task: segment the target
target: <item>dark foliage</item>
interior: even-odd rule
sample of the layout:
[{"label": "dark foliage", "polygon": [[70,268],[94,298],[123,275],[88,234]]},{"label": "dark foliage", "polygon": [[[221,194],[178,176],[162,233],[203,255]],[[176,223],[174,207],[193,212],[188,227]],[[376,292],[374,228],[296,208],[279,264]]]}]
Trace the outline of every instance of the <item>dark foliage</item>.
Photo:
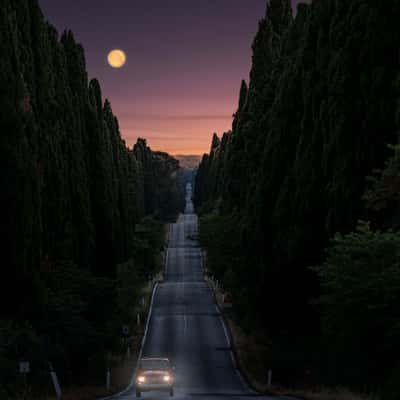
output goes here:
[{"label": "dark foliage", "polygon": [[184,194],[180,187],[177,179],[177,175],[183,172],[179,166],[179,161],[172,157],[168,154],[160,151],[152,152],[144,139],[138,139],[133,149],[136,158],[139,162],[143,171],[144,196],[144,212],[147,214],[152,214],[163,219],[173,220],[177,215],[177,211],[183,211],[184,205]]},{"label": "dark foliage", "polygon": [[130,315],[120,303],[120,278],[126,268],[116,266],[128,263],[135,282],[131,286],[132,301],[147,275],[155,271],[157,259],[163,244],[163,225],[145,217],[151,215],[159,220],[172,219],[183,206],[183,196],[175,177],[179,167],[179,162],[166,153],[153,152],[141,138],[132,150],[128,149],[121,137],[117,120],[108,101],[103,102],[99,83],[95,80],[88,82],[83,48],[75,41],[72,32],[68,31],[59,36],[55,29],[45,21],[36,0],[0,0],[0,198],[1,222],[0,226],[1,260],[0,354],[1,382],[10,385],[14,384],[18,358],[29,358],[41,365],[34,370],[48,371],[46,361],[54,361],[66,380],[70,371],[74,371],[74,379],[87,368],[88,360],[95,355],[99,357],[114,346],[113,340],[118,336],[121,315]]},{"label": "dark foliage", "polygon": [[[313,268],[320,276],[322,288],[321,305],[323,313],[324,341],[326,341],[328,352],[324,354],[327,358],[329,369],[328,379],[335,384],[356,384],[360,387],[368,388],[378,381],[391,385],[397,381],[396,393],[386,392],[384,398],[396,398],[395,393],[399,394],[400,388],[398,378],[394,379],[393,372],[399,368],[397,355],[400,354],[400,310],[398,306],[400,302],[400,232],[373,232],[367,223],[360,221],[355,231],[345,235],[336,234],[329,249],[327,258],[322,266]],[[371,380],[365,377],[374,377]]]},{"label": "dark foliage", "polygon": [[[363,196],[368,183],[365,177],[383,166],[389,154],[387,144],[398,142],[399,93],[398,88],[400,32],[398,22],[400,3],[395,0],[381,2],[365,0],[314,0],[311,5],[300,4],[295,18],[290,14],[289,0],[270,0],[253,44],[253,60],[249,84],[242,82],[238,108],[233,121],[232,132],[226,133],[220,142],[214,135],[210,153],[204,156],[198,170],[195,189],[195,203],[200,213],[213,211],[221,214],[221,222],[214,220],[216,231],[226,231],[227,235],[220,236],[226,244],[230,237],[237,245],[215,271],[220,280],[229,273],[228,286],[239,287],[236,303],[247,326],[265,330],[273,340],[275,368],[286,368],[284,375],[301,374],[312,365],[319,365],[320,351],[320,310],[315,304],[320,292],[319,279],[307,266],[322,264],[330,238],[337,232],[347,233],[354,229],[358,220],[372,214],[365,210]],[[390,178],[383,177],[366,197],[376,205],[382,200],[391,208],[375,211],[375,226],[395,226],[391,223],[398,217],[398,198],[392,194],[395,186],[393,178],[389,195],[382,199],[375,190]],[[373,374],[367,378],[372,387],[385,379]],[[336,370],[337,377],[340,382],[340,371]],[[204,227],[210,228],[210,220]]]}]

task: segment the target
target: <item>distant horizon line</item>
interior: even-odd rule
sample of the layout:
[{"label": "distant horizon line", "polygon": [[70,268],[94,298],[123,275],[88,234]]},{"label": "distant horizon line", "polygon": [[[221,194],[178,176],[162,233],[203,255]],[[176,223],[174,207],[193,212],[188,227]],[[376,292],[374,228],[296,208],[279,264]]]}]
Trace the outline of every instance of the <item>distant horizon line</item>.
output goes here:
[{"label": "distant horizon line", "polygon": [[202,154],[187,154],[177,153],[173,154],[175,153],[171,153],[170,152],[171,156],[176,157],[194,157],[198,158],[197,157],[201,158],[202,157],[204,153]]}]

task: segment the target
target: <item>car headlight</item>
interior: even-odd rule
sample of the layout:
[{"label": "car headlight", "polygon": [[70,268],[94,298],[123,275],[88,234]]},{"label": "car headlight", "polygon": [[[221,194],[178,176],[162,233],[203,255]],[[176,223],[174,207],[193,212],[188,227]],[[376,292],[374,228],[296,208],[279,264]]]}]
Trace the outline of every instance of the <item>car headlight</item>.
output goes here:
[{"label": "car headlight", "polygon": [[140,383],[144,383],[145,381],[145,377],[143,376],[139,376],[137,379],[138,382]]},{"label": "car headlight", "polygon": [[168,375],[164,375],[163,378],[163,379],[165,382],[169,382],[171,379],[172,378]]}]

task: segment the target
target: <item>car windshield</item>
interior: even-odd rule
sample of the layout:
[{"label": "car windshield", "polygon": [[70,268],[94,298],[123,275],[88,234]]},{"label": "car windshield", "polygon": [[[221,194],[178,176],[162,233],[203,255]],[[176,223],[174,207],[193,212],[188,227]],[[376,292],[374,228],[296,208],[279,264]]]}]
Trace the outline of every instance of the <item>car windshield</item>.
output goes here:
[{"label": "car windshield", "polygon": [[140,368],[143,370],[166,369],[169,369],[170,367],[169,361],[164,359],[143,359],[140,364]]}]

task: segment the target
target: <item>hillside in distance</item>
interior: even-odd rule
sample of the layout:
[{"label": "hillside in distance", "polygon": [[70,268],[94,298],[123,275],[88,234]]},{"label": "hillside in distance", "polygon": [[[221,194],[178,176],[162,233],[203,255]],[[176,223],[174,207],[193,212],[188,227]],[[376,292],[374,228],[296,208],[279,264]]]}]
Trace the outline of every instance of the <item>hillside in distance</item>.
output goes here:
[{"label": "hillside in distance", "polygon": [[184,155],[176,154],[178,155],[174,155],[174,158],[178,160],[181,167],[187,169],[196,169],[198,166],[201,160],[201,156],[199,155]]}]

